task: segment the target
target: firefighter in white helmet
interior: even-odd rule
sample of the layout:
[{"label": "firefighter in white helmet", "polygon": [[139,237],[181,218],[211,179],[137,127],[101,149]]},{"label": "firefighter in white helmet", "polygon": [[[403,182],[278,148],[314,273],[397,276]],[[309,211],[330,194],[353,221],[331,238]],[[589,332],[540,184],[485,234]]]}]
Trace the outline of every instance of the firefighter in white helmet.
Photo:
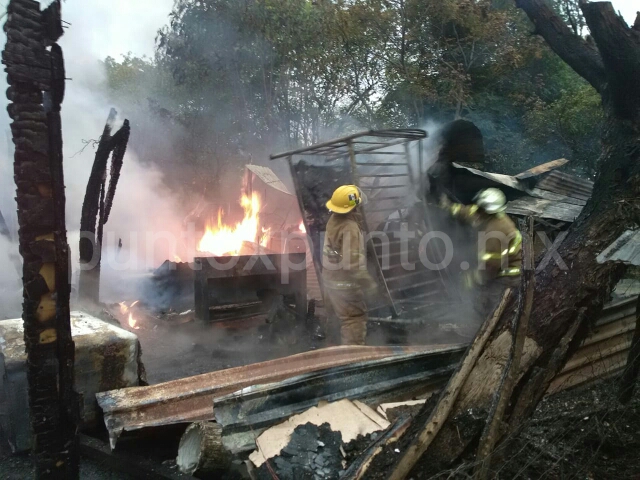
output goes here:
[{"label": "firefighter in white helmet", "polygon": [[354,185],[345,185],[336,189],[326,205],[332,214],[327,224],[323,248],[323,282],[325,293],[325,301],[329,303],[340,322],[341,340],[342,344],[365,345],[367,316],[366,293],[378,287],[369,274],[366,265],[366,253],[364,240],[356,209],[363,201],[362,192]]},{"label": "firefighter in white helmet", "polygon": [[474,227],[478,233],[478,267],[466,273],[464,278],[466,287],[470,289],[476,289],[476,309],[482,315],[483,319],[494,309],[504,292],[505,288],[518,286],[521,272],[521,254],[522,236],[514,223],[505,212],[506,208],[506,198],[503,192],[496,188],[486,188],[477,194],[472,205],[452,204],[446,198],[442,198],[442,205],[449,210],[453,217]]}]

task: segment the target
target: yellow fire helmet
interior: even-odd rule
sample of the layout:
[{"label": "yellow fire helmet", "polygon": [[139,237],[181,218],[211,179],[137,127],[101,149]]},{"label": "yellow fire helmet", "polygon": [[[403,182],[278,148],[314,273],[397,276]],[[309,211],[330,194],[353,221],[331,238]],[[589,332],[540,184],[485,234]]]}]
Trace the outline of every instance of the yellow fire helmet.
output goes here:
[{"label": "yellow fire helmet", "polygon": [[362,202],[362,194],[356,185],[344,185],[337,188],[334,192],[330,200],[326,203],[326,207],[332,212],[343,214],[349,213],[351,211]]}]

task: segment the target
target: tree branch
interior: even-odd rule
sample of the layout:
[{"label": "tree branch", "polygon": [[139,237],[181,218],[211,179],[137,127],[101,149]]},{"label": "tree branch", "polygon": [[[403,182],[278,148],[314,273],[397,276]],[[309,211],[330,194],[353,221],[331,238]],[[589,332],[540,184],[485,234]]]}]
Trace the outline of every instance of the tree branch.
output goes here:
[{"label": "tree branch", "polygon": [[580,5],[587,24],[600,53],[602,61],[607,71],[608,91],[608,96],[602,97],[605,102],[609,99],[613,101],[613,105],[619,115],[624,118],[633,118],[637,117],[640,104],[640,96],[631,92],[637,91],[637,80],[640,76],[640,32],[629,27],[621,16],[617,14],[610,2],[598,2],[588,3],[584,2]]},{"label": "tree branch", "polygon": [[516,6],[523,10],[535,25],[535,33],[542,36],[555,53],[559,56],[573,69],[593,86],[600,93],[606,83],[605,70],[602,60],[597,50],[593,48],[581,37],[572,33],[570,28],[563,21],[547,4],[544,0],[516,0]]},{"label": "tree branch", "polygon": [[582,11],[592,36],[600,52],[605,67],[618,71],[627,65],[640,63],[640,33],[629,27],[621,16],[617,14],[610,2],[581,3]]}]

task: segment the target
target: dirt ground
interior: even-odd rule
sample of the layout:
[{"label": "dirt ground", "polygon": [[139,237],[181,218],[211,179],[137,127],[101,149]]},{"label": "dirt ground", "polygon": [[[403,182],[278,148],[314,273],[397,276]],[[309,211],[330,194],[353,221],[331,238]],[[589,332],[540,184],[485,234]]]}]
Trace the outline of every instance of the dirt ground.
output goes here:
[{"label": "dirt ground", "polygon": [[[28,455],[12,455],[6,445],[0,444],[0,479],[5,480],[26,480],[34,477],[34,472],[33,463]],[[97,462],[92,461],[82,458],[80,468],[80,478],[83,480],[137,480],[133,477],[112,471],[105,466]]]}]

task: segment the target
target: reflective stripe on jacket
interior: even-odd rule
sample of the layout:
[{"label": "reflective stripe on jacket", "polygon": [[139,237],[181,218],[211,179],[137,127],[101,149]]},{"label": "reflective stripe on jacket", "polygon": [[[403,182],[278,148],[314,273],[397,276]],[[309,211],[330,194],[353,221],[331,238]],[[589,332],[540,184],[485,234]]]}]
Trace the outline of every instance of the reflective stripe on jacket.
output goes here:
[{"label": "reflective stripe on jacket", "polygon": [[475,205],[466,205],[454,204],[451,208],[451,215],[478,230],[478,253],[478,272],[475,276],[482,284],[497,277],[520,275],[521,261],[522,236],[512,220],[504,213],[489,214]]}]

